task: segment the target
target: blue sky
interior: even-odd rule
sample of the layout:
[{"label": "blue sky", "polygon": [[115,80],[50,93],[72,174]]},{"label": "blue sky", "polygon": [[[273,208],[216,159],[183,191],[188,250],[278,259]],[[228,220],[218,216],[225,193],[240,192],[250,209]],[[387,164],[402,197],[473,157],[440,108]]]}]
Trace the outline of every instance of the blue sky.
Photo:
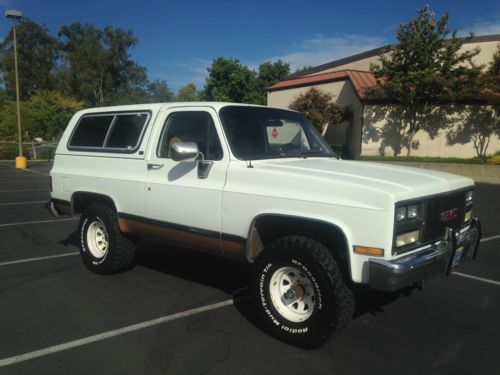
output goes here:
[{"label": "blue sky", "polygon": [[[45,23],[52,34],[56,34],[61,26],[75,22],[89,22],[99,27],[110,25],[133,31],[140,43],[132,52],[133,59],[147,68],[149,79],[164,79],[174,91],[192,81],[201,89],[206,76],[206,69],[214,58],[221,56],[238,58],[243,63],[255,69],[260,63],[280,58],[289,63],[293,71],[305,65],[317,65],[394,42],[396,26],[414,17],[416,9],[428,4],[439,15],[448,12],[451,18],[450,27],[464,34],[472,31],[477,35],[500,34],[500,2],[496,0],[446,0],[432,1],[402,0],[324,1],[266,0],[227,1],[123,0],[0,0],[0,9],[3,15],[5,8],[16,8],[38,23]],[[0,21],[0,39],[6,35],[10,26],[8,20],[2,17]]]}]

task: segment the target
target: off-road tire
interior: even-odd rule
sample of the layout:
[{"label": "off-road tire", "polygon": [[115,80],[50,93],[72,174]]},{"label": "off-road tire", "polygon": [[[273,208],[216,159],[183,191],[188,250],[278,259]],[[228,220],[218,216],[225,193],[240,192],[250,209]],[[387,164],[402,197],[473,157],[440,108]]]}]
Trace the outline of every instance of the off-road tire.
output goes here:
[{"label": "off-road tire", "polygon": [[[288,236],[274,241],[267,246],[257,259],[254,265],[252,285],[256,300],[258,321],[264,330],[277,339],[302,348],[315,348],[320,346],[330,338],[339,334],[345,329],[352,317],[355,306],[353,293],[343,280],[342,274],[330,250],[319,242],[309,238],[297,236]],[[290,268],[299,270],[300,275],[306,275],[310,281],[308,290],[314,290],[315,300],[311,315],[303,321],[292,321],[287,319],[276,308],[271,297],[271,279],[276,286],[276,279],[272,276]],[[278,307],[283,311],[284,305]]]},{"label": "off-road tire", "polygon": [[[122,234],[120,230],[116,213],[112,208],[102,205],[95,204],[88,207],[81,216],[79,224],[80,242],[80,252],[83,262],[87,268],[96,273],[101,274],[108,274],[117,273],[129,269],[134,262],[135,254],[135,246],[133,242]],[[107,247],[102,256],[95,256],[89,247],[88,238],[89,227],[101,227],[105,233],[106,231]]]}]

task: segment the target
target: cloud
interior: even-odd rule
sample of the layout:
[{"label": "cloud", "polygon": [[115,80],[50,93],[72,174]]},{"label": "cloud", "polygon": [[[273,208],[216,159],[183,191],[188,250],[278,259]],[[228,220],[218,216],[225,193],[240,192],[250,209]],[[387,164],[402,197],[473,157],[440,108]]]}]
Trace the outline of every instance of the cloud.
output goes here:
[{"label": "cloud", "polygon": [[500,34],[500,16],[495,19],[491,20],[486,20],[480,21],[474,24],[464,28],[459,34],[462,35],[466,35],[470,32],[472,32],[476,35],[480,36],[485,35],[491,35]]},{"label": "cloud", "polygon": [[[305,66],[315,66],[382,46],[390,43],[386,38],[358,35],[331,36],[327,37],[320,35],[312,37],[288,46],[282,54],[271,55],[256,59],[242,59],[237,56],[230,56],[240,59],[241,63],[247,66],[251,69],[257,70],[260,64],[267,61],[275,61],[279,59],[289,64],[292,72]],[[162,64],[162,69],[172,72],[158,77],[166,80],[170,86],[176,90],[192,81],[200,90],[204,86],[207,73],[207,68],[211,66],[213,59],[199,58],[192,59]]]},{"label": "cloud", "polygon": [[382,46],[388,44],[388,40],[382,37],[377,37],[358,35],[353,35],[335,36],[327,37],[319,35],[301,42],[290,48],[290,52],[267,59],[272,61],[280,59],[290,64],[291,72],[306,66],[317,66],[335,60]]},{"label": "cloud", "polygon": [[212,65],[212,60],[194,57],[196,58],[185,60],[181,60],[170,63],[163,63],[161,68],[173,73],[162,75],[164,76],[158,77],[166,80],[169,85],[176,90],[181,87],[186,85],[191,82],[195,84],[198,89],[203,88],[207,74],[207,69]]}]

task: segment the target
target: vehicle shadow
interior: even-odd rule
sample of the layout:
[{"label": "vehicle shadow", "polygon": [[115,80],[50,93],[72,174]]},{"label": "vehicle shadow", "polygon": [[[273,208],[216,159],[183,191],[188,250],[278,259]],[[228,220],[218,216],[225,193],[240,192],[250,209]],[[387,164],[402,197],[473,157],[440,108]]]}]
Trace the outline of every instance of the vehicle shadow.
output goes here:
[{"label": "vehicle shadow", "polygon": [[233,295],[238,291],[247,287],[250,274],[250,266],[246,264],[233,261],[223,258],[175,246],[155,243],[151,242],[141,241],[138,245],[138,249],[136,257],[136,265],[149,268],[157,271],[222,290],[228,294]]},{"label": "vehicle shadow", "polygon": [[[180,247],[142,240],[137,243],[137,252],[135,262],[135,266],[145,267],[156,271],[204,285],[219,289],[232,296],[236,308],[254,327],[261,328],[255,309],[255,304],[250,284],[251,272],[251,265],[242,263]],[[408,287],[400,291],[391,293],[376,291],[364,286],[352,286],[356,307],[353,318],[356,319],[366,314],[375,315],[384,314],[384,307],[402,298],[408,297],[416,291],[417,287]],[[61,243],[79,246],[79,232],[73,232]]]},{"label": "vehicle shadow", "polygon": [[[215,256],[173,246],[166,246],[162,244],[148,243],[143,243],[139,246],[135,264],[161,272],[222,290],[226,293],[233,296],[235,307],[249,322],[258,327],[255,311],[255,304],[250,283],[251,273],[251,265],[237,262]],[[364,286],[354,286],[353,290],[356,306],[353,320],[366,314],[377,315],[384,313],[384,307],[402,298],[410,296],[417,288],[409,287],[397,292],[388,293],[376,291]]]}]

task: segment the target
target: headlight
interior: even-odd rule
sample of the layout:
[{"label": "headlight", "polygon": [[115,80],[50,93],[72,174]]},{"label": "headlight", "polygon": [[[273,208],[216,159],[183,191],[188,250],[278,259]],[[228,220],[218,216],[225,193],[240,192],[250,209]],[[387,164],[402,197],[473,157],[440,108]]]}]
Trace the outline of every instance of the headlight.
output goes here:
[{"label": "headlight", "polygon": [[416,218],[418,215],[418,206],[416,205],[410,205],[412,206],[408,206],[407,211],[407,218],[409,219]]},{"label": "headlight", "polygon": [[469,222],[472,218],[472,210],[470,210],[465,213],[464,221],[465,223]]},{"label": "headlight", "polygon": [[472,219],[472,212],[474,197],[474,190],[470,190],[466,192],[465,197],[465,207],[464,224]]},{"label": "headlight", "polygon": [[418,205],[410,205],[406,206],[402,206],[397,208],[396,217],[397,222],[407,219],[413,219],[418,217],[418,213],[419,209]]},{"label": "headlight", "polygon": [[423,226],[423,202],[414,203],[414,202],[406,205],[403,203],[397,204],[395,208],[395,223],[393,245],[393,253],[398,253],[407,251],[419,243]]},{"label": "headlight", "polygon": [[397,212],[396,217],[397,221],[401,221],[405,219],[406,219],[407,212],[407,208],[405,207],[399,207],[397,210]]},{"label": "headlight", "polygon": [[396,237],[396,247],[399,247],[417,242],[419,238],[420,232],[419,230],[409,232],[400,234]]},{"label": "headlight", "polygon": [[467,192],[465,196],[465,202],[468,203],[472,203],[473,201],[473,190],[471,190]]}]

